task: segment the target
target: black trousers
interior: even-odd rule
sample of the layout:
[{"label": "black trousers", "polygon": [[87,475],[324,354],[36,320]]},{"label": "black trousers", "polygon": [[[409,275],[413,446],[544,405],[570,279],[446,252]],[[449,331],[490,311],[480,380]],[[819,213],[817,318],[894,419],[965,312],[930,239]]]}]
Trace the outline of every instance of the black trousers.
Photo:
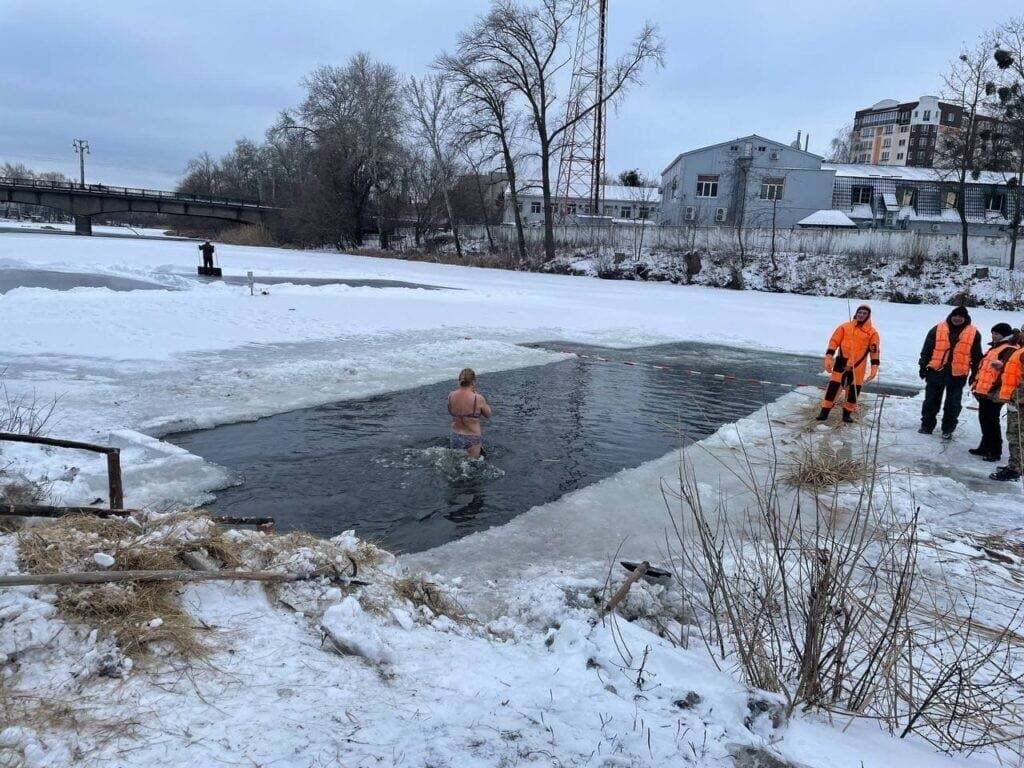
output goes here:
[{"label": "black trousers", "polygon": [[955,377],[942,373],[929,372],[926,379],[925,393],[921,416],[921,425],[924,430],[932,431],[936,427],[938,412],[942,409],[941,431],[945,433],[955,431],[962,406],[963,389],[966,383],[966,378]]},{"label": "black trousers", "polygon": [[987,398],[975,396],[978,402],[978,412],[981,431],[981,441],[978,448],[987,456],[1001,457],[1003,444],[1000,426],[1000,416],[1003,404],[995,402]]}]

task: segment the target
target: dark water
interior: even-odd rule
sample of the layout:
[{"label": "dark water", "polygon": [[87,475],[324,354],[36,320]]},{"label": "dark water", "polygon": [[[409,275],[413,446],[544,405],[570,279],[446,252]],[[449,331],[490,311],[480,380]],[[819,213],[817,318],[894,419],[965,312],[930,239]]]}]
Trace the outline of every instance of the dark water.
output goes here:
[{"label": "dark water", "polygon": [[102,287],[117,291],[148,290],[170,290],[165,286],[154,283],[109,275],[42,270],[22,269],[0,269],[0,295],[19,287],[38,287],[56,290],[68,290],[79,287]]},{"label": "dark water", "polygon": [[[255,285],[268,285],[287,284],[311,286],[343,285],[351,287],[392,288],[403,288],[433,290],[457,290],[439,286],[384,279],[313,278],[308,277],[262,276],[257,274],[253,276]],[[226,275],[220,278],[209,278],[196,275],[188,275],[203,282],[216,280],[233,285],[248,285],[248,276]]]},{"label": "dark water", "polygon": [[[484,426],[485,461],[476,463],[448,451],[447,383],[282,414],[257,421],[170,436],[169,440],[238,474],[243,483],[220,492],[213,507],[219,514],[275,517],[281,530],[299,529],[330,536],[350,528],[397,551],[419,551],[507,521],[530,508],[657,457],[749,414],[789,390],[684,374],[687,368],[789,383],[813,381],[820,368],[820,359],[698,344],[676,344],[632,350],[612,350],[571,345],[576,349],[616,359],[617,363],[578,359],[479,377],[478,388],[494,406],[494,418]],[[621,363],[624,359],[665,366],[668,370]],[[539,345],[561,350],[563,344]]]}]

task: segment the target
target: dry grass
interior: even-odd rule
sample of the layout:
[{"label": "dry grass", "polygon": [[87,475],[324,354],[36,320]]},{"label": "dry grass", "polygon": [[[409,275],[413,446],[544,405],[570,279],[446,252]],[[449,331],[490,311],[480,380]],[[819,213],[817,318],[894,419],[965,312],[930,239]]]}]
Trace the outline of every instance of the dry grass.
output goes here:
[{"label": "dry grass", "polygon": [[[149,526],[162,533],[156,537],[128,521],[87,516],[70,516],[23,529],[17,534],[21,568],[31,573],[53,573],[96,569],[92,556],[101,551],[115,557],[114,570],[170,570],[183,568],[182,552],[203,549],[229,567],[241,562],[236,546],[223,531],[211,525],[198,539],[174,536],[174,524],[196,519],[197,513],[184,513],[152,522]],[[182,607],[177,595],[179,585],[169,582],[67,586],[57,588],[57,605],[69,616],[114,638],[124,654],[135,657],[144,656],[150,643],[167,643],[186,659],[202,655],[206,649],[196,638],[192,621]],[[159,619],[158,626],[149,626],[154,619]]]},{"label": "dry grass", "polygon": [[420,576],[412,576],[393,580],[391,587],[399,598],[407,600],[416,606],[424,606],[430,609],[433,613],[446,616],[456,622],[462,622],[466,620],[465,610],[455,600],[445,593],[435,584]]},{"label": "dry grass", "polygon": [[816,490],[836,487],[842,484],[863,482],[867,475],[869,469],[862,459],[854,457],[845,445],[838,447],[821,442],[813,442],[802,447],[789,469],[781,478],[788,484],[796,487]]}]

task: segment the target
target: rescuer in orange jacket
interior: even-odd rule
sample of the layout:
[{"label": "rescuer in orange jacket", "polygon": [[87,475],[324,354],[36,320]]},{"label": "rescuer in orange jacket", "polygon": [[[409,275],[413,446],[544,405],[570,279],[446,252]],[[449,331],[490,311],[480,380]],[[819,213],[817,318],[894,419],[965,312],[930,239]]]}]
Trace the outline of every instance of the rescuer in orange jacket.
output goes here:
[{"label": "rescuer in orange jacket", "polygon": [[920,434],[931,434],[936,426],[938,411],[942,408],[941,430],[943,439],[951,440],[962,408],[963,389],[969,378],[973,379],[983,356],[980,334],[971,323],[970,315],[966,307],[958,306],[950,312],[947,318],[929,331],[924,342],[919,359],[919,375],[926,383],[924,399],[922,404]]},{"label": "rescuer in orange jacket", "polygon": [[[817,420],[826,421],[840,389],[845,389],[846,398],[843,404],[843,422],[853,422],[852,418],[862,386],[877,377],[880,364],[880,336],[871,323],[871,308],[864,304],[856,309],[853,319],[837,327],[830,338],[824,359],[824,369],[831,375]],[[870,362],[870,373],[866,372]]]},{"label": "rescuer in orange jacket", "polygon": [[981,440],[978,447],[968,451],[972,454],[990,462],[999,461],[1002,453],[1002,437],[1000,427],[1000,414],[1004,404],[998,400],[1006,362],[1018,348],[1019,335],[1008,323],[999,323],[991,328],[992,340],[972,382],[971,389],[978,403],[978,412]]},{"label": "rescuer in orange jacket", "polygon": [[997,399],[1007,404],[1007,419],[1006,436],[1009,452],[1009,461],[1007,465],[1000,467],[990,475],[990,479],[1002,481],[1014,481],[1020,479],[1022,470],[1022,454],[1024,454],[1024,435],[1021,428],[1021,408],[1024,408],[1024,348],[1015,351],[1009,358],[1004,367],[999,393]]}]

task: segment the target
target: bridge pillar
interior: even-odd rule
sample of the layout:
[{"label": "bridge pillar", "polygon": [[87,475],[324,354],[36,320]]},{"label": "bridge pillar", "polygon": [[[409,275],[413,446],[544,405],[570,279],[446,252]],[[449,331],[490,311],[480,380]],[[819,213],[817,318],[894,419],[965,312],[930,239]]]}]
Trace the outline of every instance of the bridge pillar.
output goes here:
[{"label": "bridge pillar", "polygon": [[91,215],[74,215],[75,233],[77,235],[92,235],[92,226]]}]

